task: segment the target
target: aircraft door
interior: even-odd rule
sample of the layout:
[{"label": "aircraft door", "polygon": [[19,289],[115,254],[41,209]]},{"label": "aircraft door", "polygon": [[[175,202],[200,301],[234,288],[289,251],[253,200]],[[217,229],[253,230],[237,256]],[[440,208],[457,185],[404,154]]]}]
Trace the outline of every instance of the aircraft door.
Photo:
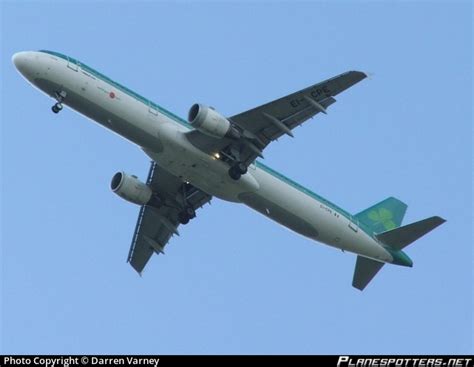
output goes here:
[{"label": "aircraft door", "polygon": [[151,103],[153,102],[149,102],[148,107],[149,105],[149,112],[152,116],[156,116],[158,115],[158,111],[156,107]]},{"label": "aircraft door", "polygon": [[352,217],[351,218],[349,224],[349,228],[355,232],[358,232],[358,220],[356,218]]},{"label": "aircraft door", "polygon": [[77,72],[79,68],[79,63],[75,60],[68,57],[68,65],[67,63],[68,68],[69,68]]}]

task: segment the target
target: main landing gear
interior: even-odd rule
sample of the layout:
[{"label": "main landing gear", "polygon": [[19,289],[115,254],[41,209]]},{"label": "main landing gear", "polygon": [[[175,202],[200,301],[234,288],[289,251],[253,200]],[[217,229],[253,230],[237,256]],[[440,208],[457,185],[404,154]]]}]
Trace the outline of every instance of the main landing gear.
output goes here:
[{"label": "main landing gear", "polygon": [[225,155],[227,158],[227,162],[229,162],[230,166],[228,170],[228,174],[233,180],[238,181],[241,177],[247,173],[247,166],[241,159],[241,153],[242,147],[237,145],[230,146],[229,150]]},{"label": "main landing gear", "polygon": [[66,92],[64,91],[58,91],[60,92],[55,92],[55,96],[54,96],[57,102],[51,108],[52,111],[56,114],[60,112],[63,108],[62,102],[63,102],[66,97]]},{"label": "main landing gear", "polygon": [[188,199],[193,193],[194,188],[191,184],[187,183],[185,183],[182,187],[182,196],[183,208],[178,214],[178,220],[181,224],[185,224],[189,223],[190,220],[196,217],[196,213],[193,207],[188,203]]},{"label": "main landing gear", "polygon": [[237,162],[230,167],[228,171],[229,176],[234,180],[238,181],[241,177],[243,175],[247,173],[247,166],[242,162]]},{"label": "main landing gear", "polygon": [[196,215],[195,211],[192,207],[188,206],[189,207],[185,207],[182,211],[178,213],[178,219],[181,224],[185,224],[189,223],[190,220],[196,217]]}]

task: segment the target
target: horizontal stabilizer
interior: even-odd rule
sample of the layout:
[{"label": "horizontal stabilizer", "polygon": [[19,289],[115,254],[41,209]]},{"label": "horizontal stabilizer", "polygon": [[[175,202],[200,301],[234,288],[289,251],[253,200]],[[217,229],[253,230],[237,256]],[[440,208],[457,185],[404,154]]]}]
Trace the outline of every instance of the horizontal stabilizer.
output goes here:
[{"label": "horizontal stabilizer", "polygon": [[400,250],[402,249],[445,222],[444,219],[437,216],[435,216],[401,227],[375,235],[378,240],[396,250]]},{"label": "horizontal stabilizer", "polygon": [[385,264],[380,262],[366,258],[361,256],[357,256],[357,258],[352,285],[359,290],[363,290],[367,285],[374,277],[383,266]]}]

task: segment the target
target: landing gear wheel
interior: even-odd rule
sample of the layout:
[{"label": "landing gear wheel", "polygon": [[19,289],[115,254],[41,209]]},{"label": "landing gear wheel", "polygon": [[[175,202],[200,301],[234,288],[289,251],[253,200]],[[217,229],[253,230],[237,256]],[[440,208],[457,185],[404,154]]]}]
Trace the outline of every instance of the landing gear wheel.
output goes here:
[{"label": "landing gear wheel", "polygon": [[179,213],[178,214],[178,219],[180,223],[184,225],[188,223],[189,223],[190,219],[185,212],[181,212]]},{"label": "landing gear wheel", "polygon": [[185,212],[187,216],[191,219],[195,217],[196,216],[195,211],[192,207],[186,207],[184,210],[184,214]]},{"label": "landing gear wheel", "polygon": [[196,216],[195,211],[192,207],[185,207],[184,210],[178,213],[178,219],[181,224],[187,224],[190,220]]},{"label": "landing gear wheel", "polygon": [[235,166],[232,166],[228,171],[228,173],[231,178],[236,181],[240,179],[241,177],[241,173],[237,170]]},{"label": "landing gear wheel", "polygon": [[57,103],[56,104],[51,107],[53,108],[51,108],[53,112],[57,114],[58,113],[62,110],[63,106],[61,105],[63,104]]},{"label": "landing gear wheel", "polygon": [[56,114],[62,110],[63,108],[62,102],[63,102],[67,95],[65,91],[57,91],[54,93],[54,97],[57,102],[57,103],[51,107],[52,111]]},{"label": "landing gear wheel", "polygon": [[235,165],[235,169],[242,175],[246,174],[247,172],[247,166],[242,162],[240,162]]},{"label": "landing gear wheel", "polygon": [[231,178],[235,180],[239,180],[241,176],[247,173],[247,166],[242,162],[237,162],[237,163],[230,167],[228,173]]}]

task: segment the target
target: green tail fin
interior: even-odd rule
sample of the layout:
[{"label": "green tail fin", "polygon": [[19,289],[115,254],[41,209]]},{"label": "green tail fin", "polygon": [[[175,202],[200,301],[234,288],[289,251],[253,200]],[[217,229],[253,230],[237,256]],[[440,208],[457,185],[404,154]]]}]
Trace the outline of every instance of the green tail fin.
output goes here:
[{"label": "green tail fin", "polygon": [[367,226],[375,233],[380,233],[400,227],[407,208],[407,205],[401,201],[393,197],[390,197],[355,215],[354,217]]}]

